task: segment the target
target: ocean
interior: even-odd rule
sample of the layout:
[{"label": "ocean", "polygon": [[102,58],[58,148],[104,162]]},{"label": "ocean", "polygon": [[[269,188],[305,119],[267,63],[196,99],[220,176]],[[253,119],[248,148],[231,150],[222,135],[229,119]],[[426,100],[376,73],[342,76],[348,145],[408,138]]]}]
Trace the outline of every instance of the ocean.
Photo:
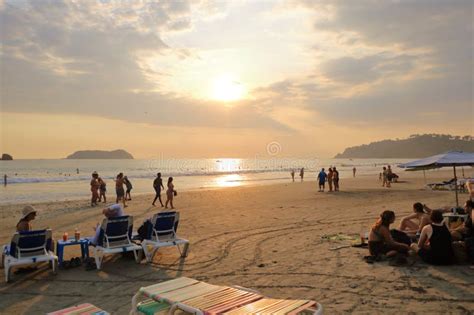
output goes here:
[{"label": "ocean", "polygon": [[384,165],[391,165],[394,172],[398,173],[402,172],[396,165],[409,161],[404,159],[296,159],[292,158],[250,159],[214,158],[216,159],[168,159],[128,160],[82,160],[52,159],[0,161],[0,173],[2,177],[0,181],[3,185],[3,175],[7,175],[7,186],[1,185],[0,190],[0,204],[29,203],[51,201],[75,200],[90,197],[90,189],[89,184],[92,172],[97,171],[107,184],[107,194],[111,200],[115,200],[115,190],[114,179],[119,172],[123,172],[129,178],[133,185],[132,194],[154,193],[152,184],[157,172],[161,172],[165,188],[168,176],[174,177],[175,188],[179,191],[193,190],[289,182],[291,169],[295,170],[295,180],[299,181],[299,169],[305,167],[305,180],[315,180],[318,172],[323,166],[326,170],[330,166],[336,166],[340,174],[341,179],[352,177],[352,168],[356,167],[358,175],[364,176],[371,175],[376,179]]}]

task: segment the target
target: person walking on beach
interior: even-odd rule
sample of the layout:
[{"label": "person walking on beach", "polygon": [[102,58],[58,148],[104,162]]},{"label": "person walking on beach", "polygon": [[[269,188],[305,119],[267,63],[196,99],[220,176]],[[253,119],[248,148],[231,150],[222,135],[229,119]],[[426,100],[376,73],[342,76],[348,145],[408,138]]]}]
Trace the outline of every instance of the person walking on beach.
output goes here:
[{"label": "person walking on beach", "polygon": [[296,170],[292,169],[290,175],[291,173],[292,181],[293,183],[295,181],[294,176],[295,178],[295,171]]},{"label": "person walking on beach", "polygon": [[126,202],[125,193],[123,185],[124,185],[123,173],[119,173],[116,178],[115,182],[116,186],[116,204],[117,202],[118,204],[121,199],[123,202],[124,207],[127,207]]},{"label": "person walking on beach", "polygon": [[301,182],[303,182],[304,176],[304,168],[301,168],[300,173]]},{"label": "person walking on beach", "polygon": [[333,176],[334,174],[331,166],[328,170],[327,176],[327,180],[329,187],[329,192],[332,192],[333,190]]},{"label": "person walking on beach", "polygon": [[95,170],[92,174],[92,178],[90,183],[92,196],[91,199],[91,206],[96,206],[99,198],[99,194],[98,192],[100,185],[99,181],[98,180],[98,174]]},{"label": "person walking on beach", "polygon": [[336,168],[337,167],[333,167],[333,177],[334,191],[339,191],[339,173]]},{"label": "person walking on beach", "polygon": [[124,182],[126,186],[125,200],[126,199],[131,201],[131,195],[130,193],[133,187],[131,182],[130,181],[127,176],[124,176]]},{"label": "person walking on beach", "polygon": [[99,202],[101,202],[103,197],[103,203],[106,203],[106,194],[105,196],[106,190],[106,184],[104,180],[100,177],[98,177],[98,181],[100,186],[99,187]]},{"label": "person walking on beach", "polygon": [[356,167],[353,167],[353,176],[355,179],[356,173]]},{"label": "person walking on beach", "polygon": [[168,203],[170,203],[171,207],[171,209],[174,209],[173,200],[174,196],[177,194],[175,190],[174,191],[173,177],[169,177],[168,179],[167,188],[166,195],[167,193],[167,199],[165,204],[165,208],[168,208]]},{"label": "person walking on beach", "polygon": [[162,183],[161,173],[157,173],[157,176],[154,181],[153,184],[154,189],[156,194],[152,204],[154,206],[157,199],[159,199],[159,201],[161,205],[161,207],[165,207],[164,206],[161,199],[161,189],[165,190],[164,189],[163,182]]},{"label": "person walking on beach", "polygon": [[317,177],[319,182],[319,188],[318,192],[324,192],[325,188],[325,184],[327,177],[327,175],[324,168],[322,168]]}]

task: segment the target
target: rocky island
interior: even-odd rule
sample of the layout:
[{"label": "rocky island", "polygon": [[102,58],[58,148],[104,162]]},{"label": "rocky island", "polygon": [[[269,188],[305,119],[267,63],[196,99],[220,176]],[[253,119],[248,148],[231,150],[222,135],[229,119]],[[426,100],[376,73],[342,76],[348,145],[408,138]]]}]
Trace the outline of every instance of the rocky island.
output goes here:
[{"label": "rocky island", "polygon": [[463,137],[457,136],[434,134],[424,134],[422,135],[413,135],[406,139],[385,140],[357,146],[346,148],[343,153],[337,154],[334,158],[421,158],[442,153],[449,151],[455,151],[474,152],[474,137],[468,135]]},{"label": "rocky island", "polygon": [[132,155],[126,151],[121,149],[117,149],[119,150],[108,151],[96,150],[89,150],[77,151],[67,157],[66,159],[133,159]]},{"label": "rocky island", "polygon": [[3,153],[0,160],[13,160],[13,157],[9,154],[4,153],[4,155]]}]

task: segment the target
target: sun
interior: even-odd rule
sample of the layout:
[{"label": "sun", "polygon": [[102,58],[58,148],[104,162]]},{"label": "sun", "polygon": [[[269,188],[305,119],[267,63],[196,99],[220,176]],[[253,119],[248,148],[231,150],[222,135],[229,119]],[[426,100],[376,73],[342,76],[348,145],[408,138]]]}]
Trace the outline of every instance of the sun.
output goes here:
[{"label": "sun", "polygon": [[239,82],[229,75],[225,75],[218,77],[213,81],[212,88],[211,97],[216,100],[228,102],[235,101],[243,98],[245,94],[245,89],[243,85]]}]

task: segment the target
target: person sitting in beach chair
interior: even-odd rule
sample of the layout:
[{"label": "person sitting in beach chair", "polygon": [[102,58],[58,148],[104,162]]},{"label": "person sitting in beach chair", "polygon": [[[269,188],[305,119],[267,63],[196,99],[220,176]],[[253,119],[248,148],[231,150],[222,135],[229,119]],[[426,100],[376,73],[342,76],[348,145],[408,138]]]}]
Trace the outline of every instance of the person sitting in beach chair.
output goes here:
[{"label": "person sitting in beach chair", "polygon": [[431,223],[430,217],[425,211],[424,205],[419,202],[413,203],[413,214],[403,217],[400,223],[399,230],[405,232],[409,236],[413,238],[418,234],[420,234],[423,227]]},{"label": "person sitting in beach chair", "polygon": [[385,210],[380,216],[380,217],[372,228],[369,234],[368,244],[369,246],[369,251],[372,256],[377,257],[382,255],[393,256],[399,253],[407,253],[409,249],[408,245],[403,243],[397,242],[392,238],[390,231],[390,226],[395,220],[395,213],[389,210]]},{"label": "person sitting in beach chair", "polygon": [[[117,203],[118,204],[113,204],[102,210],[103,215],[107,218],[111,218],[123,216],[125,215],[124,211],[121,205]],[[96,226],[92,229],[95,231],[95,235],[93,237],[89,237],[88,239],[90,244],[95,245],[97,244],[101,230],[101,226],[98,222]]]},{"label": "person sitting in beach chair", "polygon": [[421,233],[418,244],[415,243],[410,246],[421,258],[421,259],[427,263],[437,265],[448,265],[453,263],[454,259],[454,253],[452,245],[452,237],[447,227],[443,222],[443,212],[438,210],[432,210],[430,217],[432,223],[424,227]]},{"label": "person sitting in beach chair", "polygon": [[22,216],[18,223],[17,222],[16,228],[17,232],[22,232],[31,231],[32,229],[32,225],[31,220],[32,222],[35,218],[37,213],[37,211],[33,206],[29,205],[28,205],[23,208],[22,212]]},{"label": "person sitting in beach chair", "polygon": [[105,254],[123,253],[133,251],[135,259],[138,263],[140,261],[139,252],[143,248],[131,241],[133,226],[133,216],[107,216],[109,211],[114,211],[109,209],[104,209],[106,217],[103,221],[100,227],[98,227],[99,230],[98,237],[96,233],[95,239],[96,243],[91,243],[93,246],[93,252],[95,260],[96,268],[100,270],[103,260]]},{"label": "person sitting in beach chair", "polygon": [[56,269],[58,258],[53,252],[52,234],[51,230],[32,230],[28,231],[23,231],[15,233],[10,244],[3,247],[3,251],[2,264],[5,270],[5,278],[6,282],[9,282],[11,278],[11,268],[15,266],[35,264],[41,262],[50,262],[54,273],[56,272]]},{"label": "person sitting in beach chair", "polygon": [[[156,251],[161,247],[176,246],[180,252],[181,257],[186,257],[189,245],[189,241],[178,237],[176,233],[179,222],[179,212],[175,211],[171,211],[169,212],[162,212],[154,215],[150,223],[151,228],[141,243],[147,262],[151,262]],[[182,243],[184,246],[183,250],[179,247]],[[151,252],[148,248],[148,246],[152,247]]]}]

